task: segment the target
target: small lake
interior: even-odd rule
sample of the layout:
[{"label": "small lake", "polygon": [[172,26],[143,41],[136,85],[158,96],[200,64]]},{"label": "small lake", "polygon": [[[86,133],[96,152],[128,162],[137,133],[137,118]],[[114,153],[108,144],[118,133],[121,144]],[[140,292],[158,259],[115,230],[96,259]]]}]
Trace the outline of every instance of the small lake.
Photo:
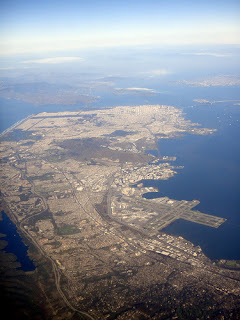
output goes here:
[{"label": "small lake", "polygon": [[15,225],[9,218],[6,213],[2,211],[1,213],[2,217],[2,219],[0,222],[0,233],[7,235],[0,240],[4,240],[8,242],[8,244],[3,250],[7,252],[13,253],[16,257],[17,255],[17,260],[21,265],[20,269],[24,271],[31,271],[35,270],[35,266],[32,261],[27,254],[28,247],[24,244],[22,240],[17,231],[17,229]]}]

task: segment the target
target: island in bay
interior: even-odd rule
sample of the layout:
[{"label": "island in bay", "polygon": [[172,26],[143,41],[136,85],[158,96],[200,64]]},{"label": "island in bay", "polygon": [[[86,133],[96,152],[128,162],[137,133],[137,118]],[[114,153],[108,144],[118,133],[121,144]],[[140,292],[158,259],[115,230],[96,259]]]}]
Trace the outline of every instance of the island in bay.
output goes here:
[{"label": "island in bay", "polygon": [[[225,222],[224,218],[202,213],[194,208],[200,203],[197,199],[179,201],[165,197],[146,199],[143,195],[148,192],[157,192],[157,189],[144,187],[144,180],[167,180],[176,174],[176,169],[170,160],[174,159],[162,156],[158,149],[158,141],[179,136],[186,133],[206,135],[214,133],[213,129],[201,128],[198,124],[185,120],[181,110],[166,105],[143,105],[132,107],[123,106],[99,110],[37,114],[29,117],[1,135],[1,190],[2,207],[16,225],[20,233],[30,246],[29,254],[37,266],[30,276],[35,278],[47,319],[221,319],[237,319],[240,296],[240,271],[223,268],[206,257],[199,247],[182,238],[166,234],[162,230],[175,220],[182,219],[216,228]],[[157,150],[158,156],[154,156],[147,150]]]}]

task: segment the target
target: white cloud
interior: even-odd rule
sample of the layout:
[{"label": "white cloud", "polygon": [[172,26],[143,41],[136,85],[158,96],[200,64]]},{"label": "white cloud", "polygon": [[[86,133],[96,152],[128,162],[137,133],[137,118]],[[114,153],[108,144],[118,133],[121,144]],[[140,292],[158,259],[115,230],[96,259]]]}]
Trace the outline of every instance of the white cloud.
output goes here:
[{"label": "white cloud", "polygon": [[158,76],[162,76],[171,74],[174,73],[170,71],[165,69],[154,69],[156,70],[152,70],[148,72],[142,72],[140,73],[146,75],[150,77]]},{"label": "white cloud", "polygon": [[172,72],[165,69],[156,69],[158,70],[153,70],[150,72],[149,73],[149,74],[156,75],[165,75],[172,74]]},{"label": "white cloud", "polygon": [[0,70],[4,71],[8,71],[11,70],[16,71],[25,69],[29,69],[31,68],[27,66],[19,67],[9,66],[11,67],[0,67]]},{"label": "white cloud", "polygon": [[155,92],[155,90],[154,89],[146,88],[137,88],[131,87],[133,88],[127,88],[124,90],[135,91],[144,91]]},{"label": "white cloud", "polygon": [[194,53],[182,53],[185,55],[192,55],[203,56],[207,56],[222,57],[230,57],[233,55],[231,54],[225,54],[210,52],[198,52]]},{"label": "white cloud", "polygon": [[41,59],[31,60],[22,61],[22,63],[29,63],[46,64],[54,64],[70,62],[81,61],[85,60],[79,57],[55,57],[53,58],[45,58]]},{"label": "white cloud", "polygon": [[131,93],[159,93],[156,90],[148,88],[140,88],[136,87],[133,87],[129,88],[117,88],[113,89],[117,92],[118,92],[122,94]]}]

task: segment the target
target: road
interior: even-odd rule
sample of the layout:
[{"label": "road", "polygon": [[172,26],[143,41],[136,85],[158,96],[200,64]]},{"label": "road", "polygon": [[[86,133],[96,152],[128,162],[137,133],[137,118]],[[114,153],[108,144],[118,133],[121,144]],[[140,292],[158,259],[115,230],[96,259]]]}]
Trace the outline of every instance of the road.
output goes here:
[{"label": "road", "polygon": [[[42,255],[44,257],[50,261],[52,266],[53,273],[54,273],[56,289],[64,301],[67,306],[73,311],[87,318],[87,319],[96,320],[90,315],[86,312],[80,310],[74,307],[70,302],[64,293],[61,288],[60,282],[61,278],[61,274],[58,267],[57,263],[48,255],[38,243],[24,227],[24,226],[28,220],[29,219],[36,216],[40,215],[44,212],[49,209],[46,199],[35,191],[35,187],[33,182],[27,179],[26,175],[26,161],[25,164],[25,169],[23,170],[22,170],[18,168],[14,165],[14,167],[20,171],[22,179],[26,179],[31,185],[31,192],[39,198],[41,199],[44,208],[39,212],[35,214],[28,217],[25,217],[21,222],[16,224],[17,226],[20,230],[26,237],[39,251]],[[22,160],[18,153],[17,157]],[[14,213],[12,212],[11,212],[14,217],[15,217]],[[17,221],[16,217],[15,220]]]}]

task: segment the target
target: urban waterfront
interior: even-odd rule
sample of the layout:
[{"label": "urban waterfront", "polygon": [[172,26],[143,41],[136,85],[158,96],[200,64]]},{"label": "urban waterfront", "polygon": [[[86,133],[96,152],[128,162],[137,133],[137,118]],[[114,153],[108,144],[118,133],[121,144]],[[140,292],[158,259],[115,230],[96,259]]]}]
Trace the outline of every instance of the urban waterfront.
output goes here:
[{"label": "urban waterfront", "polygon": [[[162,94],[146,98],[148,104],[161,103],[161,102],[179,107],[184,111],[186,119],[196,122],[205,127],[218,129],[215,133],[207,136],[189,135],[176,139],[159,139],[159,148],[162,156],[176,156],[177,160],[171,164],[185,167],[177,170],[177,175],[166,181],[146,181],[145,185],[158,187],[160,193],[145,195],[149,197],[167,196],[179,200],[199,200],[200,202],[196,209],[206,213],[222,217],[228,220],[216,230],[211,228],[182,220],[178,220],[167,227],[164,231],[171,234],[181,235],[195,244],[201,246],[205,254],[213,259],[240,259],[239,245],[240,241],[240,219],[239,212],[240,206],[238,181],[240,177],[239,161],[240,155],[238,144],[240,136],[240,113],[239,106],[232,103],[217,103],[205,105],[195,103],[193,106],[189,104],[198,93],[201,98],[208,88],[194,88],[185,89],[177,96]],[[33,113],[47,111],[78,110],[85,106],[51,106],[37,107],[17,101],[1,99],[1,104],[6,107],[1,110],[4,121],[1,125],[1,132],[17,121]],[[106,93],[98,103],[93,104],[90,108],[103,108],[110,105],[116,105],[120,98]],[[128,97],[121,97],[121,104],[135,105],[140,103],[141,97]],[[236,89],[227,89],[228,94],[236,97]],[[220,90],[215,89],[214,93],[221,99]]]}]

